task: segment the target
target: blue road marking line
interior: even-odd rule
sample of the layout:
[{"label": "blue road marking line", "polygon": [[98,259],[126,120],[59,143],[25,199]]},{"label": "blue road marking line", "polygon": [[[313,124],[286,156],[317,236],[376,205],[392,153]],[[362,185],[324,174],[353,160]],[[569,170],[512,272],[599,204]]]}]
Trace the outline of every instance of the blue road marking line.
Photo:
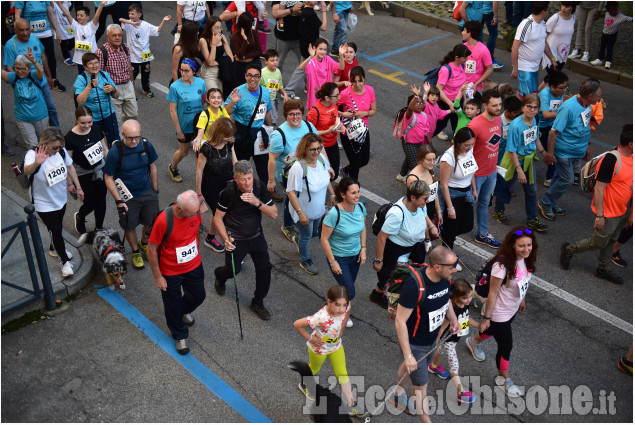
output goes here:
[{"label": "blue road marking line", "polygon": [[361,53],[357,53],[357,58],[362,58],[381,65],[397,70],[414,77],[422,80],[425,78],[423,75],[416,73],[400,67],[380,60],[376,60],[372,57],[367,56]]},{"label": "blue road marking line", "polygon": [[272,421],[203,364],[191,354],[181,355],[176,351],[174,340],[159,328],[115,291],[111,291],[108,287],[96,292],[142,332],[196,378],[214,394],[221,399],[249,422],[264,423],[271,423]]},{"label": "blue road marking line", "polygon": [[419,47],[444,38],[450,36],[449,32],[448,34],[444,34],[416,43],[412,45],[401,48],[379,55],[373,57],[365,56],[370,60],[376,61],[384,58],[390,56],[401,53],[413,48]]}]

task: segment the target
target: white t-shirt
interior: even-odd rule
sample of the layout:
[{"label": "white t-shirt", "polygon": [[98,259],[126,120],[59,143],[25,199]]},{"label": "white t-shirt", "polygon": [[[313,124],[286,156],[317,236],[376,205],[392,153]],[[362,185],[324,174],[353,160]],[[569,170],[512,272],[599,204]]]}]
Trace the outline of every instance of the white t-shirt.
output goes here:
[{"label": "white t-shirt", "polygon": [[206,1],[177,1],[177,5],[184,6],[183,11],[183,18],[194,21],[198,21],[202,20],[205,15],[206,9]]},{"label": "white t-shirt", "polygon": [[544,20],[537,24],[530,15],[529,17],[524,19],[518,27],[516,32],[515,39],[523,42],[518,50],[518,71],[535,72],[539,70],[545,47],[545,42],[547,34],[546,24]]},{"label": "white t-shirt", "polygon": [[[287,192],[292,191],[300,192],[298,197],[301,208],[309,220],[319,219],[325,212],[325,199],[327,188],[330,182],[330,177],[328,171],[330,166],[328,160],[320,153],[321,163],[318,159],[315,169],[307,165],[307,174],[311,199],[309,203],[309,198],[302,168],[301,163],[297,160],[289,170]],[[298,214],[289,202],[289,209],[291,216],[296,223],[299,219]]]},{"label": "white t-shirt", "polygon": [[491,275],[503,280],[495,302],[494,307],[491,313],[491,320],[497,322],[505,322],[511,319],[517,311],[523,298],[526,294],[531,277],[531,273],[527,270],[524,258],[516,262],[516,275],[510,277],[509,287],[506,287],[505,282],[507,273],[506,268],[497,262],[493,264]]},{"label": "white t-shirt", "polygon": [[123,31],[126,31],[126,38],[130,53],[131,61],[133,63],[138,63],[147,62],[153,60],[153,56],[142,58],[142,53],[151,53],[150,48],[150,36],[159,36],[158,27],[150,24],[146,21],[142,21],[139,27],[125,23],[122,24]]},{"label": "white t-shirt", "polygon": [[[65,154],[65,161],[59,153],[59,152],[45,160],[34,177],[32,186],[34,205],[37,212],[48,212],[60,210],[67,203],[67,190],[66,177],[68,173],[68,166],[73,164],[72,159],[64,147]],[[32,165],[35,161],[35,151],[31,149],[25,154],[24,166]],[[48,181],[55,182],[51,186]]]},{"label": "white t-shirt", "polygon": [[[465,175],[460,166],[454,167],[455,163],[454,152],[454,146],[452,146],[444,152],[441,158],[441,162],[445,162],[451,166],[452,168],[448,185],[449,187],[460,188],[464,188],[470,186],[472,177],[474,172]],[[472,161],[476,162],[473,155],[473,148],[466,155],[459,155],[459,160],[460,162],[472,160]]]},{"label": "white t-shirt", "polygon": [[[94,53],[98,48],[95,38],[95,34],[99,26],[94,24],[92,20],[83,26],[73,19],[72,28],[75,34],[75,46],[73,57],[73,62],[82,65],[82,57],[84,54],[89,52]],[[77,49],[78,44],[85,45],[82,47],[86,47],[90,46],[90,50]]]},{"label": "white t-shirt", "polygon": [[[53,10],[61,33],[60,35],[62,40],[66,40],[70,39],[74,37],[74,33],[71,24],[69,24],[64,14],[61,9],[56,2],[53,2]],[[64,1],[63,5],[67,10],[71,5],[71,1]]]},{"label": "white t-shirt", "polygon": [[401,246],[409,247],[425,239],[425,233],[427,226],[427,208],[418,208],[414,214],[408,209],[404,203],[405,196],[394,204],[387,213],[384,223],[381,230],[391,236],[387,237],[394,243]]},{"label": "white t-shirt", "polygon": [[[564,19],[557,13],[550,17],[546,24],[548,35],[546,40],[552,53],[555,57],[557,62],[564,63],[568,57],[571,43],[575,28],[575,14],[568,20]],[[550,58],[547,57],[543,52],[542,68],[545,68],[551,64]]]}]

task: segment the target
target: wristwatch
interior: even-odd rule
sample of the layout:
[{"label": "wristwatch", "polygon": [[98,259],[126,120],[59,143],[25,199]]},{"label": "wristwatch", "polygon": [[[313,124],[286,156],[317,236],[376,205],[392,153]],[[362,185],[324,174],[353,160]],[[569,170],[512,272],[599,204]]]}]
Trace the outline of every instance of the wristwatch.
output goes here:
[{"label": "wristwatch", "polygon": [[384,261],[382,259],[378,259],[376,258],[373,262],[373,264],[380,264]]}]

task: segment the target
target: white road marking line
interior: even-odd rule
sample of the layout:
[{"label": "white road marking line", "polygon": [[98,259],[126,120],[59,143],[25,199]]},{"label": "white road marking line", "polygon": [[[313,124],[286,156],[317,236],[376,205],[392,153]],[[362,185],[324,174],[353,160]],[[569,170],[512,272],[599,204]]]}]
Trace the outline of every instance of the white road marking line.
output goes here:
[{"label": "white road marking line", "polygon": [[[633,333],[633,325],[579,298],[538,277],[534,274],[531,280],[532,284],[541,289],[602,320],[611,325],[632,335]],[[455,247],[460,247],[473,254],[485,260],[491,258],[493,253],[477,246],[457,236]],[[361,195],[365,198],[378,204],[381,205],[391,202],[367,190],[363,189]]]},{"label": "white road marking line", "polygon": [[153,82],[153,83],[149,84],[154,87],[158,90],[162,92],[167,95],[169,92],[169,88],[164,86],[161,84],[157,82]]}]

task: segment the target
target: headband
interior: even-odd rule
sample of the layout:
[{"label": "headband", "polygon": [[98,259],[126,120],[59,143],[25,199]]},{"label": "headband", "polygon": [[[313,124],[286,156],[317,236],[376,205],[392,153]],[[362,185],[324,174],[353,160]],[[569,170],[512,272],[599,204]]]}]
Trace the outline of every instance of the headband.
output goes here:
[{"label": "headband", "polygon": [[186,58],[182,60],[182,63],[185,63],[189,65],[193,71],[195,73],[198,69],[198,65],[196,61],[192,59]]}]

